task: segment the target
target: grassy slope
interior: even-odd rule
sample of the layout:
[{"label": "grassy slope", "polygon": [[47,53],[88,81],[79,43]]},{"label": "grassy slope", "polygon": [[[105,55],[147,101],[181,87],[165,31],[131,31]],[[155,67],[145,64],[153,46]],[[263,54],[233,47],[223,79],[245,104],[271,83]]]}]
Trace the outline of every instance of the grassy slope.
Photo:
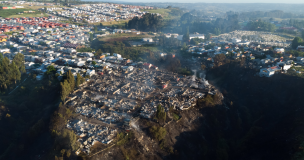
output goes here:
[{"label": "grassy slope", "polygon": [[48,14],[38,13],[31,13],[27,14],[19,14],[21,15],[18,14],[9,16],[6,18],[13,18],[28,17],[43,17],[48,16]]},{"label": "grassy slope", "polygon": [[[107,22],[103,22],[101,23],[105,26],[107,26],[117,25],[124,26],[126,21],[128,23],[129,20],[120,20],[122,21],[117,21]],[[99,23],[99,22],[95,24],[97,25],[101,24]]]},{"label": "grassy slope", "polygon": [[23,17],[39,17],[44,16],[47,14],[42,14],[41,16],[41,12],[40,12],[36,10],[32,10],[36,12],[35,13],[31,13],[17,14],[24,11],[28,11],[32,9],[12,9],[10,10],[0,10],[0,16],[4,18],[8,18]]},{"label": "grassy slope", "polygon": [[170,9],[166,9],[160,8],[162,9],[154,9],[152,10],[146,9],[142,11],[146,11],[150,13],[157,13],[161,14],[164,19],[170,19],[170,14],[168,14],[172,11]]}]

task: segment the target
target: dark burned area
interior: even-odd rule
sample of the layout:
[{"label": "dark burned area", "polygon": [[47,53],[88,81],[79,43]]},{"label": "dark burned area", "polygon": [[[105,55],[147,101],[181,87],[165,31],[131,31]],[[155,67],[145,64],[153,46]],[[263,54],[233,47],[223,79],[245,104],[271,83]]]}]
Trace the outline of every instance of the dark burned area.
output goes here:
[{"label": "dark burned area", "polygon": [[[266,78],[255,76],[256,71],[251,69],[240,67],[238,64],[230,63],[211,69],[207,73],[207,79],[221,90],[225,98],[222,104],[207,105],[203,100],[199,100],[196,107],[189,110],[180,112],[182,118],[178,121],[174,121],[165,127],[167,131],[165,149],[162,149],[155,143],[154,147],[149,147],[149,152],[144,151],[143,147],[139,142],[137,138],[133,138],[123,147],[115,147],[109,150],[110,152],[102,156],[107,159],[120,159],[123,154],[123,150],[131,150],[136,149],[133,159],[235,159],[245,159],[249,160],[258,159],[295,159],[298,154],[302,153],[303,131],[303,110],[300,108],[303,102],[301,93],[303,84],[303,80],[297,77],[284,74],[277,74],[270,78]],[[141,119],[139,124],[145,134],[150,138],[149,127],[155,125],[160,125],[152,121]],[[173,147],[173,152],[170,153],[167,149]]]}]

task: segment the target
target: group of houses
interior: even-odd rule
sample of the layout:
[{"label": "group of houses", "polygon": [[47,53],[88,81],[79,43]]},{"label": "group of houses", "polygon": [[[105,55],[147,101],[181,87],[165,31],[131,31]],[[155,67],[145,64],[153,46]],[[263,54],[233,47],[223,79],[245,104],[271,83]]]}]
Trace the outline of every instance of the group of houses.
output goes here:
[{"label": "group of houses", "polygon": [[114,4],[104,3],[102,4],[78,5],[75,5],[70,8],[63,7],[62,10],[47,9],[47,12],[58,16],[67,18],[71,18],[76,22],[86,22],[91,23],[106,22],[122,20],[127,19],[131,19],[136,16],[140,17],[146,13],[139,10],[144,9],[153,9],[153,7],[135,6],[128,5]]}]

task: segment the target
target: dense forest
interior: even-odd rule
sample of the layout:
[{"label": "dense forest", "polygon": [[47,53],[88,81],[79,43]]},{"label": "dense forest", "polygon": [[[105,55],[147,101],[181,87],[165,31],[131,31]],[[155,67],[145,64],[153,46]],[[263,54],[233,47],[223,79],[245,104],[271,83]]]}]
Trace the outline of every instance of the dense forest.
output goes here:
[{"label": "dense forest", "polygon": [[[302,38],[298,37],[295,37],[293,40],[291,45],[292,49],[298,49],[296,48],[300,45],[304,46],[304,42]],[[291,53],[295,52],[296,53],[297,53],[297,51],[288,51]],[[295,56],[296,55],[298,54],[295,54]]]},{"label": "dense forest", "polygon": [[287,13],[283,11],[279,10],[272,10],[274,11],[269,11],[265,12],[261,11],[242,12],[239,15],[241,19],[248,19],[248,18],[250,19],[255,18],[253,19],[266,17],[277,18],[295,18],[299,16],[291,13]]},{"label": "dense forest", "polygon": [[12,61],[12,62],[6,57],[3,58],[3,54],[1,52],[0,55],[0,91],[5,92],[11,84],[16,84],[17,82],[17,81],[21,80],[21,74],[25,72],[24,59],[24,55],[20,53],[16,54],[16,55]]},{"label": "dense forest", "polygon": [[135,17],[129,21],[127,25],[129,29],[136,29],[142,31],[150,31],[157,32],[155,31],[172,32],[182,34],[186,34],[187,30],[190,33],[198,32],[207,34],[208,33],[212,33],[218,35],[218,34],[230,32],[239,29],[240,27],[238,23],[238,14],[228,14],[226,18],[217,18],[216,20],[209,22],[203,22],[196,16],[189,12],[187,12],[178,19],[163,20],[161,16],[158,16],[154,14],[146,14],[141,18]]},{"label": "dense forest", "polygon": [[[31,74],[27,75],[22,75],[23,79],[22,82],[17,83],[19,87],[14,90],[10,90],[11,94],[0,95],[0,128],[2,128],[0,133],[1,137],[0,140],[2,145],[0,147],[0,159],[18,159],[26,157],[29,159],[34,159],[36,154],[47,150],[52,143],[48,128],[49,118],[52,113],[53,113],[59,98],[59,84],[57,79],[51,75],[46,77],[40,81],[36,81],[36,74]],[[18,56],[13,59],[21,58],[19,60],[23,63],[24,59],[20,56]],[[2,60],[6,63],[7,57]],[[17,87],[13,84],[9,85],[14,87]],[[15,83],[13,79],[11,83]],[[21,63],[15,63],[19,65]],[[0,75],[6,75],[4,73]]]},{"label": "dense forest", "polygon": [[247,24],[246,29],[253,31],[264,31],[271,32],[275,31],[276,27],[274,24],[267,22],[263,21],[260,19],[257,21],[251,21]]},{"label": "dense forest", "polygon": [[148,14],[143,15],[143,17],[142,18],[138,18],[137,16],[133,18],[133,19],[129,21],[127,26],[128,26],[129,29],[134,29],[142,31],[151,31],[156,32],[160,31],[163,26],[162,17],[155,14],[148,13]]}]

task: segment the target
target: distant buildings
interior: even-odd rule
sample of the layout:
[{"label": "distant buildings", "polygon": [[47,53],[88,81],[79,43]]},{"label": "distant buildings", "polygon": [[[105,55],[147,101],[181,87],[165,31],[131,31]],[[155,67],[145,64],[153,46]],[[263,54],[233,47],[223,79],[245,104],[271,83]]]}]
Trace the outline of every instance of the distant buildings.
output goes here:
[{"label": "distant buildings", "polygon": [[299,46],[298,45],[297,50],[300,51],[304,52],[304,46]]},{"label": "distant buildings", "polygon": [[205,39],[205,35],[203,34],[189,34],[189,38],[190,40],[194,38]]},{"label": "distant buildings", "polygon": [[237,43],[241,42],[241,39],[233,38],[232,38],[231,42],[233,43]]}]

